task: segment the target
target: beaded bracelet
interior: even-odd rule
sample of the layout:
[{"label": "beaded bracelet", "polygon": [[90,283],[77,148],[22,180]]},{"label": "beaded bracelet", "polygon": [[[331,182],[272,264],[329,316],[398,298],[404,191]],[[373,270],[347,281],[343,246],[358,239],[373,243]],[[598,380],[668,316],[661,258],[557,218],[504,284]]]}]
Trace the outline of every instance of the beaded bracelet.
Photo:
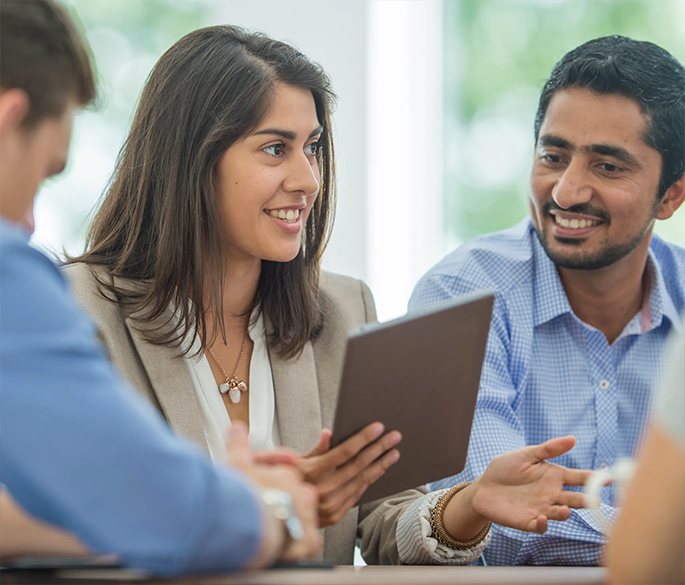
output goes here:
[{"label": "beaded bracelet", "polygon": [[430,521],[433,537],[440,543],[453,550],[468,550],[474,548],[484,540],[491,528],[492,522],[488,522],[484,528],[475,536],[467,540],[458,540],[453,538],[445,528],[443,520],[444,510],[451,499],[459,492],[471,484],[471,482],[466,482],[457,484],[441,496],[431,512]]}]

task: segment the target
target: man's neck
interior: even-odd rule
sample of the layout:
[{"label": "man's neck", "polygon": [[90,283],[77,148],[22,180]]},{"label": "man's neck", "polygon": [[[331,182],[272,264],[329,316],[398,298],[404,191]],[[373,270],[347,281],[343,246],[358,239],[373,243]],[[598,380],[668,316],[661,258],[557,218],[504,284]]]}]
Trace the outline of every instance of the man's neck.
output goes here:
[{"label": "man's neck", "polygon": [[642,307],[644,296],[649,294],[644,285],[647,256],[651,237],[646,237],[634,251],[624,258],[608,267],[597,270],[572,270],[558,267],[560,278],[572,310],[579,319],[603,332],[610,345],[616,340],[626,326]]}]

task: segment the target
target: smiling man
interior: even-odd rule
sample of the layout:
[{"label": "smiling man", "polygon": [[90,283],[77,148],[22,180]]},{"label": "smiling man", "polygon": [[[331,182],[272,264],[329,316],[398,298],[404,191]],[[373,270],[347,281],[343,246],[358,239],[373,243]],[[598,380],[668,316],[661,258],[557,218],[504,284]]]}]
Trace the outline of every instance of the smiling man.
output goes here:
[{"label": "smiling man", "polygon": [[[653,44],[615,36],[593,40],[568,53],[555,67],[541,94],[535,124],[536,151],[530,180],[530,217],[511,229],[474,239],[445,258],[420,281],[409,304],[412,310],[479,289],[492,288],[497,293],[466,469],[460,474],[433,484],[433,489],[475,479],[497,454],[566,434],[574,434],[578,446],[557,460],[565,467],[597,468],[633,454],[638,446],[668,332],[681,327],[679,316],[685,306],[685,251],[651,234],[656,220],[669,219],[685,199],[685,70],[669,53]],[[599,564],[603,532],[586,510],[580,510],[564,523],[553,523],[544,535],[528,534],[497,526],[484,556],[487,564]],[[605,488],[602,506],[609,515],[616,514],[616,489]]]}]

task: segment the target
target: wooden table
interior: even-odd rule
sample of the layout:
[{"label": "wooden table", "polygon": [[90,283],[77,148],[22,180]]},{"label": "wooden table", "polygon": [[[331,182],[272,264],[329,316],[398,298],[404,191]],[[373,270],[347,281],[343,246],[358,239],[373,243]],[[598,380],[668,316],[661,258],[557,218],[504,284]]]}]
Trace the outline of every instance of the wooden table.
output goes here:
[{"label": "wooden table", "polygon": [[597,567],[450,567],[416,566],[393,567],[374,566],[370,567],[336,567],[332,569],[286,569],[200,577],[185,577],[173,579],[137,579],[135,572],[117,571],[63,571],[61,578],[49,578],[33,575],[3,575],[3,585],[21,584],[26,585],[130,585],[134,583],[143,585],[448,585],[599,585],[605,582],[605,569]]},{"label": "wooden table", "polygon": [[[325,570],[295,570],[265,571],[235,575],[173,580],[174,585],[441,585],[445,584],[462,585],[596,585],[604,583],[605,573],[604,568],[584,567],[466,567],[422,566],[384,566],[350,567],[346,566]],[[170,582],[156,581],[160,584]]]},{"label": "wooden table", "polygon": [[64,572],[63,577],[49,580],[31,578],[27,575],[14,575],[2,584],[46,584],[63,585],[67,583],[83,585],[128,585],[132,583],[148,585],[448,585],[599,585],[605,582],[605,569],[580,567],[469,567],[415,566],[378,566],[360,567],[342,566],[331,569],[292,569],[250,572],[238,574],[168,579],[141,580],[135,578],[135,574],[123,571],[101,572]]}]

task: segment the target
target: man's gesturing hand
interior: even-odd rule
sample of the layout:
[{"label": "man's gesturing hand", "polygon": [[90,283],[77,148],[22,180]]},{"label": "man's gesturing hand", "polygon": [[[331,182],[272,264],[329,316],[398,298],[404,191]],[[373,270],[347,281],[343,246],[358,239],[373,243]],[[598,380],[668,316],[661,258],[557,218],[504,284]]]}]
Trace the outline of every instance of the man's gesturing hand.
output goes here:
[{"label": "man's gesturing hand", "polygon": [[548,520],[562,521],[569,518],[571,508],[584,508],[584,497],[582,493],[563,490],[564,486],[583,486],[592,471],[571,469],[550,463],[545,460],[557,457],[569,451],[575,444],[574,437],[569,436],[549,440],[540,445],[529,446],[496,457],[487,468],[483,475],[474,482],[473,507],[477,513],[498,524],[529,532],[545,533]]}]

